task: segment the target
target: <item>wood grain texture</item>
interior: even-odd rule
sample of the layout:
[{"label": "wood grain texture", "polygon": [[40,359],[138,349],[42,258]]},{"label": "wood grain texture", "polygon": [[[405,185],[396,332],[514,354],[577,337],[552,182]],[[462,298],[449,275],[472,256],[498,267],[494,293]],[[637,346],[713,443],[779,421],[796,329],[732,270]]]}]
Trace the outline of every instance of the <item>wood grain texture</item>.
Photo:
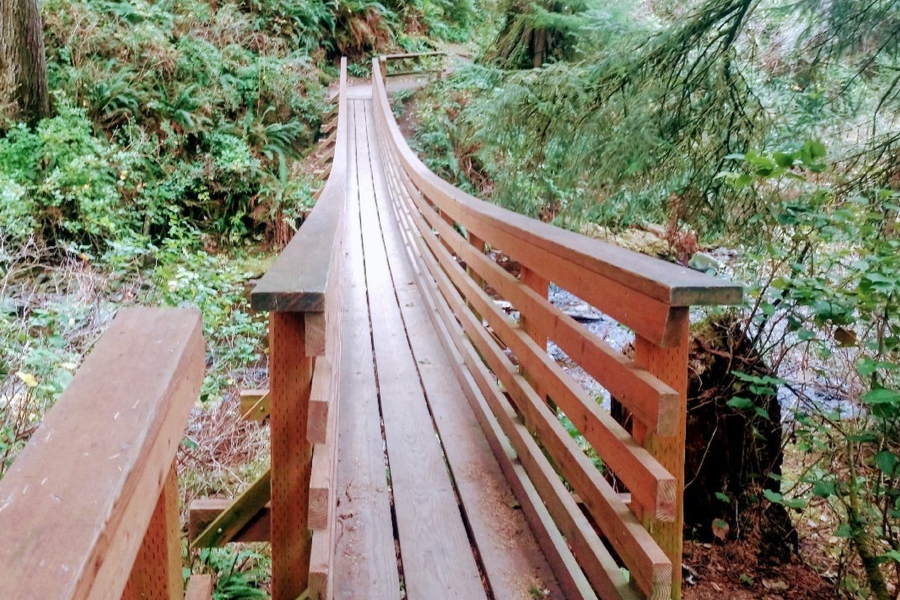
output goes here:
[{"label": "wood grain texture", "polygon": [[[225,498],[198,498],[191,502],[188,513],[188,534],[190,539],[195,539],[214,519],[231,505],[232,500]],[[268,503],[233,536],[232,541],[237,542],[268,542],[270,538],[270,508]]]},{"label": "wood grain texture", "polygon": [[333,375],[330,358],[322,357],[316,360],[316,367],[313,377],[310,398],[310,411],[307,432],[308,439],[314,444],[323,444],[327,442],[328,425],[331,406],[332,380]]},{"label": "wood grain texture", "polygon": [[681,599],[681,572],[683,541],[683,499],[688,373],[688,355],[689,329],[686,324],[680,334],[681,341],[677,346],[670,348],[661,348],[641,338],[635,339],[635,360],[642,366],[673,387],[679,394],[678,422],[674,435],[662,436],[649,432],[641,435],[643,444],[677,479],[675,504],[676,508],[675,520],[665,523],[653,519],[651,514],[643,514],[645,526],[672,562],[673,567],[671,599],[677,600]]},{"label": "wood grain texture", "polygon": [[123,309],[83,363],[75,377],[0,483],[0,598],[120,598],[169,472],[191,408],[198,397],[205,366],[201,316],[196,310],[135,308]]},{"label": "wood grain texture", "polygon": [[[399,600],[400,584],[393,536],[387,472],[382,436],[369,321],[360,220],[358,179],[355,160],[350,162],[349,188],[344,225],[344,249],[341,365],[340,370],[340,408],[337,480],[337,512],[340,532],[335,541],[334,574],[334,595],[337,600]],[[349,112],[351,147],[355,147],[355,110]]]},{"label": "wood grain texture", "polygon": [[272,592],[273,600],[294,600],[307,588],[311,538],[308,526],[308,508],[312,455],[312,446],[307,438],[309,404],[314,360],[305,355],[305,327],[303,314],[273,311],[270,315],[269,332],[269,374],[272,409],[270,420],[271,450],[271,498]]},{"label": "wood grain texture", "polygon": [[170,470],[134,564],[125,590],[122,596],[123,600],[181,600],[184,595],[181,555],[181,535],[177,473],[174,465]]},{"label": "wood grain texture", "polygon": [[[325,355],[326,343],[326,334],[327,328],[325,312],[310,312],[305,319],[306,353],[307,357],[316,357]],[[332,249],[333,254],[335,253],[334,246],[340,245],[340,237],[335,233],[335,239]],[[334,269],[336,266],[333,256],[328,262],[330,268]],[[328,299],[326,295],[324,306],[327,306]],[[336,278],[331,278],[329,282],[333,281]]]},{"label": "wood grain texture", "polygon": [[[372,152],[372,167],[379,218],[393,284],[416,365],[453,479],[494,598],[527,598],[531,589],[546,590],[548,599],[562,599],[562,593],[522,514],[514,508],[512,491],[488,444],[461,388],[429,316],[431,309],[417,286],[409,283],[417,279],[411,257],[401,236],[388,183],[387,165],[382,163],[380,155]],[[375,128],[369,127],[370,148],[377,144]]]},{"label": "wood grain texture", "polygon": [[376,208],[363,104],[359,104],[357,111],[357,161],[359,165],[360,212],[371,327],[399,538],[407,591],[411,600],[448,597],[487,598],[459,511],[452,482],[447,471],[416,370],[392,284]]}]

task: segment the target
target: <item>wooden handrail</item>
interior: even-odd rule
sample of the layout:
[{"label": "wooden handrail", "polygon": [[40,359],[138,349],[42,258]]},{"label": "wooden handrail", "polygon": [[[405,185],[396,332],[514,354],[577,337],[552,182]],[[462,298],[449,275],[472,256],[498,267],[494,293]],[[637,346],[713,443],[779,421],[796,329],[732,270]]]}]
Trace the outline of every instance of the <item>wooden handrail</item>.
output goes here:
[{"label": "wooden handrail", "polygon": [[[391,118],[384,121],[385,131],[404,170],[415,185],[437,208],[478,238],[505,252],[511,245],[520,250],[517,260],[545,279],[552,280],[605,312],[623,324],[664,346],[672,345],[679,321],[687,316],[677,309],[694,305],[724,305],[741,303],[743,289],[734,283],[647,256],[538,221],[476,198],[458,189],[431,172],[408,146],[395,120]],[[376,59],[373,69],[373,94],[377,101],[386,97],[383,72]]]},{"label": "wooden handrail", "polygon": [[[590,596],[579,582],[585,576],[594,590],[609,598],[680,598],[680,589],[689,318],[689,305],[733,304],[742,301],[741,286],[549,225],[476,199],[434,175],[411,151],[394,119],[386,92],[384,61],[375,61],[372,71],[376,129],[396,215],[421,273],[417,282],[431,305],[436,328],[446,332],[445,348],[467,370],[460,375],[487,438],[501,436],[492,446],[502,464],[505,459],[504,443],[511,444],[531,482],[514,485],[534,531],[546,542],[559,582],[574,596]],[[635,331],[634,358],[618,352],[552,304],[547,296],[551,281]],[[627,408],[633,417],[628,428],[616,421],[546,352],[550,339]],[[558,421],[562,412],[601,459],[607,472],[629,492],[627,503],[601,474]],[[557,472],[573,490],[632,577],[628,584],[570,494],[557,478]],[[500,250],[522,265],[519,278],[509,273],[485,254],[488,247]],[[511,304],[520,315],[517,320],[498,307],[487,288]],[[560,533],[569,541],[569,549],[553,542]],[[542,500],[534,505],[529,485]],[[520,478],[512,466],[507,476]]]},{"label": "wooden handrail", "polygon": [[0,598],[28,599],[183,597],[179,512],[174,460],[192,406],[198,397],[206,367],[201,317],[197,310],[132,308],[121,310],[0,483]]},{"label": "wooden handrail", "polygon": [[[347,96],[347,60],[342,57],[334,151],[330,176],[308,219],[250,294],[253,309],[269,312],[269,388],[271,456],[269,509],[264,509],[265,495],[257,494],[251,507],[268,513],[272,559],[272,597],[293,599],[307,592],[311,600],[331,598],[331,573],[335,542],[335,508],[334,472],[337,460],[337,396],[339,392],[341,304],[342,226],[347,198],[349,143]],[[230,518],[242,511],[241,498],[232,505]],[[250,518],[254,515],[245,511],[244,517]]]},{"label": "wooden handrail", "polygon": [[344,201],[346,197],[348,148],[348,137],[346,102],[346,88],[347,82],[346,59],[342,57],[336,140],[330,176],[310,215],[251,293],[251,304],[253,309],[259,311],[306,312],[323,312],[325,308],[325,294],[330,277],[335,276],[334,263],[335,258],[334,247],[340,237],[339,230]]}]

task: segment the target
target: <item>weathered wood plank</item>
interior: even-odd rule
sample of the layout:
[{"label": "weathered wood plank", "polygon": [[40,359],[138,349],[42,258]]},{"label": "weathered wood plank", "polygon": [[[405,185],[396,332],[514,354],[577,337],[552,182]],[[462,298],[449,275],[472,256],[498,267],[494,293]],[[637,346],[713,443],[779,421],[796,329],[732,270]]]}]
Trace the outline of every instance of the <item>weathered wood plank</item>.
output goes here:
[{"label": "weathered wood plank", "polygon": [[198,396],[205,366],[201,317],[197,310],[123,308],[85,361],[60,399],[0,483],[0,598],[120,598],[166,480],[191,409]]},{"label": "weathered wood plank", "polygon": [[486,598],[477,567],[457,504],[452,482],[445,466],[440,445],[436,438],[392,285],[375,202],[371,162],[366,138],[365,115],[357,112],[357,159],[359,166],[360,212],[372,334],[401,554],[406,585],[410,598],[441,598],[450,595],[469,599]]},{"label": "weathered wood plank", "polygon": [[[471,531],[494,598],[527,598],[531,589],[546,590],[547,598],[559,599],[563,597],[553,575],[522,514],[512,506],[513,495],[459,384],[429,316],[426,301],[418,287],[410,284],[416,277],[400,233],[387,180],[386,166],[378,153],[373,152],[372,165],[379,218],[393,285],[427,400]],[[378,144],[374,129],[370,128],[370,148]]]},{"label": "weathered wood plank", "polygon": [[[349,162],[349,185],[344,228],[344,275],[342,318],[342,346],[340,372],[340,409],[337,478],[338,502],[337,509],[341,532],[335,543],[334,592],[336,600],[399,600],[400,584],[393,536],[389,495],[370,332],[360,224],[358,179],[355,159]],[[356,147],[356,101],[349,103],[349,129],[352,149]]]},{"label": "weathered wood plank", "polygon": [[272,475],[271,470],[267,470],[264,474],[255,481],[243,492],[224,510],[213,519],[193,540],[190,545],[192,549],[222,546],[234,540],[235,536],[254,520],[268,503],[271,497],[271,489]]},{"label": "weathered wood plank", "polygon": [[[189,508],[188,529],[189,538],[193,541],[219,515],[231,506],[233,500],[225,498],[199,498],[192,501]],[[234,535],[231,541],[238,542],[268,542],[270,538],[270,508],[268,503]]]}]

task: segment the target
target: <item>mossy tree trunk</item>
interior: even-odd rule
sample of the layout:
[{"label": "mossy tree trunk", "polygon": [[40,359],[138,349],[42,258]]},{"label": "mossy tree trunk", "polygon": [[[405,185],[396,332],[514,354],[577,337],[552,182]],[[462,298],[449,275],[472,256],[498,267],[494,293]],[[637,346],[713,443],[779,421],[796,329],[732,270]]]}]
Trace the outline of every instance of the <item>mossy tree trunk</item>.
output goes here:
[{"label": "mossy tree trunk", "polygon": [[50,110],[46,63],[40,8],[40,0],[0,0],[0,115],[32,122],[49,115]]}]

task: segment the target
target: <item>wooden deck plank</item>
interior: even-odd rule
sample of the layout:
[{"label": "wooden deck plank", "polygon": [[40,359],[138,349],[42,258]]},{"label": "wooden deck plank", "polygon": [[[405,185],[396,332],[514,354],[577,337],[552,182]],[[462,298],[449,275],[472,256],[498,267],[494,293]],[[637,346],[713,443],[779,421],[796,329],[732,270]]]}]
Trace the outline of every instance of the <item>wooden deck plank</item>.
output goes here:
[{"label": "wooden deck plank", "polygon": [[[334,562],[334,596],[336,600],[354,600],[360,598],[375,600],[399,600],[400,586],[394,545],[391,512],[381,431],[369,322],[361,239],[357,179],[355,161],[351,160],[348,167],[349,177],[344,235],[345,244],[342,320],[342,347],[340,377],[340,411],[337,478],[338,485],[337,516],[339,521]],[[355,102],[348,103],[352,154],[354,145]]]},{"label": "wooden deck plank", "polygon": [[360,139],[366,134],[356,110],[357,153],[360,193],[360,208],[367,286],[377,373],[391,475],[400,549],[408,598],[418,600],[456,597],[470,599],[487,598],[459,510],[452,482],[445,466],[442,450],[436,437],[393,287],[377,214],[368,145]]},{"label": "wooden deck plank", "polygon": [[[383,237],[395,289],[418,369],[439,434],[494,597],[506,599],[530,599],[532,590],[546,591],[545,598],[563,598],[554,577],[521,512],[513,507],[514,496],[488,444],[460,386],[448,357],[441,345],[426,309],[426,303],[414,281],[415,277],[411,268],[395,217],[383,165],[377,152],[372,151],[375,191]],[[370,149],[377,144],[371,121],[373,115],[368,112]]]}]

